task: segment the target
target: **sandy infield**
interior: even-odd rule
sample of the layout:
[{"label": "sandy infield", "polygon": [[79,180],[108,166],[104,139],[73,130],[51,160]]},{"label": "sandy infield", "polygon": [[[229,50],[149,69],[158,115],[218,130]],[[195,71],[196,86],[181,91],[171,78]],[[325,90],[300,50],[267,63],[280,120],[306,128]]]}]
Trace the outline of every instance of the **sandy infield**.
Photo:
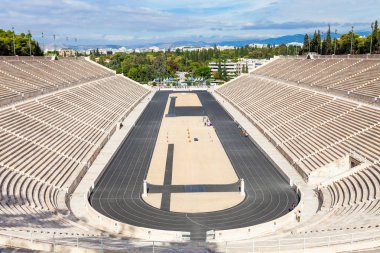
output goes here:
[{"label": "sandy infield", "polygon": [[[173,164],[172,185],[215,184],[228,184],[237,182],[238,178],[219,140],[213,127],[203,125],[206,119],[203,116],[165,117],[169,110],[170,98],[169,98],[166,105],[165,112],[157,140],[154,152],[147,176],[147,181],[152,184],[163,185],[165,170],[168,144],[174,144]],[[171,211],[186,212],[208,212],[227,208],[235,205],[241,202],[242,198],[239,193],[176,193],[171,195]],[[176,96],[176,107],[187,106],[201,106],[201,103],[196,93],[171,93],[169,97]],[[159,208],[160,204],[156,197],[152,197],[148,196],[145,200],[150,204]],[[199,141],[194,141],[195,137]],[[197,207],[194,207],[195,202]]]}]

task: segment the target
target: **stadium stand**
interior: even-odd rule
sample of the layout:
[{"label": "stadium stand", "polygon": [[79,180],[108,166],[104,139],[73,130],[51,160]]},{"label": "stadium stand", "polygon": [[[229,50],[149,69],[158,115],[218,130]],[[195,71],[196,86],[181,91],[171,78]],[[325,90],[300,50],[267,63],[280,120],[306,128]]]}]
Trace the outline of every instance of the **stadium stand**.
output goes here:
[{"label": "stadium stand", "polygon": [[377,59],[344,58],[302,59],[281,59],[274,61],[255,71],[255,74],[306,85],[331,91],[341,91],[352,96],[356,95],[365,99],[379,100],[380,96],[380,61]]},{"label": "stadium stand", "polygon": [[[380,59],[353,58],[322,58],[322,59],[279,58],[245,76],[238,78],[219,88],[215,91],[242,112],[269,140],[282,153],[307,182],[315,174],[345,156],[355,157],[359,166],[353,165],[344,173],[339,172],[331,179],[328,178],[317,186],[321,205],[319,211],[308,224],[302,224],[292,232],[310,236],[316,233],[347,233],[347,231],[369,231],[380,226],[378,216],[380,215],[380,108],[377,103],[369,104],[369,101],[359,101],[346,95],[359,95],[371,99],[370,103],[376,101],[380,96]],[[340,94],[334,92],[336,89],[345,92]],[[284,239],[294,239],[296,235]]]},{"label": "stadium stand", "polygon": [[[305,176],[316,169],[325,165],[353,151],[365,159],[373,162],[380,159],[380,150],[375,140],[379,139],[380,110],[375,107],[367,106],[356,102],[309,90],[282,82],[264,79],[258,76],[251,75],[218,89],[218,92],[227,98],[243,111],[268,137],[301,172]],[[341,129],[343,124],[345,128]]]},{"label": "stadium stand", "polygon": [[[355,161],[347,171],[337,173],[332,177],[315,184],[320,203],[319,211],[309,220],[291,228],[291,236],[285,232],[270,236],[277,240],[273,247],[262,251],[279,252],[280,240],[288,241],[292,251],[297,238],[301,238],[301,244],[305,247],[305,237],[309,236],[314,248],[323,245],[324,235],[332,235],[375,231],[379,230],[380,200],[380,110],[378,103],[380,96],[380,59],[348,57],[306,59],[300,58],[282,58],[272,61],[248,75],[244,75],[215,90],[233,105],[252,122],[293,166],[305,180],[311,182],[319,171],[347,156]],[[148,94],[149,90],[122,76],[118,76],[104,68],[80,58],[53,60],[41,57],[0,57],[0,234],[29,238],[32,231],[34,238],[55,235],[64,237],[83,236],[87,247],[104,247],[103,243],[98,241],[99,231],[75,222],[65,201],[120,123],[140,100]],[[109,247],[119,250],[131,245],[116,238]],[[266,241],[263,249],[271,244]],[[256,241],[256,249],[260,241]],[[345,238],[344,243],[351,239]]]},{"label": "stadium stand", "polygon": [[[0,207],[0,229],[10,231],[36,231],[42,234],[73,235],[92,236],[99,233],[78,227],[67,219],[68,213],[65,198],[94,160],[101,149],[116,129],[118,124],[144,96],[148,94],[149,90],[124,77],[115,75],[114,73],[83,59],[61,59],[53,61],[42,57],[26,58],[2,57],[0,63],[1,86],[6,91],[0,100],[3,105],[0,109],[0,180],[1,184]],[[10,103],[27,97],[31,98],[19,103]],[[15,100],[10,100],[5,96],[11,96]]]},{"label": "stadium stand", "polygon": [[13,102],[51,92],[63,88],[101,78],[114,75],[111,71],[97,67],[93,64],[81,58],[66,58],[58,60],[54,60],[44,57],[3,57],[0,61],[0,107]]},{"label": "stadium stand", "polygon": [[378,217],[380,213],[380,195],[379,191],[380,177],[380,167],[378,162],[348,176],[342,177],[327,185],[320,188],[318,193],[321,201],[321,207],[315,216],[305,224],[303,224],[294,230],[292,235],[309,236],[321,236],[325,234],[332,235],[347,234],[353,232],[365,232],[378,231],[380,224]]}]

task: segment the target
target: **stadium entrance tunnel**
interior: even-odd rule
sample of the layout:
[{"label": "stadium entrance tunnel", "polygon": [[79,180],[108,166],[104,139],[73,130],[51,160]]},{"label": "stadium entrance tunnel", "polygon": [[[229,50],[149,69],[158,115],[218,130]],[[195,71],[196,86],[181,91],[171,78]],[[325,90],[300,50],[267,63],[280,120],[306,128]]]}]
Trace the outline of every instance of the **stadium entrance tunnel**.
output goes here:
[{"label": "stadium entrance tunnel", "polygon": [[[288,211],[293,203],[298,203],[298,195],[290,184],[254,143],[248,138],[241,135],[241,130],[229,115],[210,93],[203,91],[181,92],[192,99],[198,98],[196,107],[201,107],[204,112],[203,116],[185,116],[190,117],[198,117],[200,124],[205,117],[213,126],[203,126],[210,134],[209,144],[220,142],[221,147],[233,169],[231,176],[227,177],[229,170],[213,173],[213,177],[218,179],[220,183],[208,183],[207,170],[201,171],[197,176],[198,183],[188,183],[189,179],[188,173],[192,173],[191,169],[181,170],[186,164],[177,167],[175,151],[179,149],[179,144],[173,145],[174,156],[168,156],[169,144],[173,144],[176,138],[181,138],[183,147],[191,145],[201,145],[204,138],[197,142],[189,142],[183,140],[192,140],[194,129],[190,126],[186,131],[173,134],[164,132],[168,141],[162,144],[163,153],[154,151],[160,130],[164,127],[163,118],[170,120],[177,120],[178,114],[174,117],[165,117],[173,100],[169,101],[169,96],[178,96],[174,104],[179,107],[193,105],[179,99],[181,94],[177,92],[159,91],[154,96],[105,169],[88,197],[90,204],[89,209],[98,226],[110,232],[145,239],[179,241],[190,235],[191,240],[207,240],[207,231],[215,231],[215,239],[223,240],[223,235],[231,234],[232,238],[244,238],[277,229],[290,220],[295,220],[294,213]],[[204,202],[212,206],[212,194],[217,194],[223,199],[232,199],[238,195],[237,202],[222,210],[206,212],[181,212],[180,208],[186,200],[197,196],[198,202],[194,201],[192,205],[196,205],[201,201],[202,195],[208,195]],[[156,155],[164,156],[161,158],[168,163],[173,159],[171,181],[164,184],[165,166],[161,169],[160,180],[156,182],[146,177]],[[156,206],[147,204],[146,199],[142,196],[144,188],[143,183],[147,179],[149,189],[148,198],[155,198]],[[243,177],[245,184],[243,197],[239,191],[239,181]],[[169,211],[174,202],[179,206],[178,212]],[[162,203],[165,193],[170,195],[169,202]],[[209,162],[209,157],[205,159],[197,158],[203,162]],[[216,164],[221,159],[211,159]],[[212,155],[210,150],[204,154]]]}]

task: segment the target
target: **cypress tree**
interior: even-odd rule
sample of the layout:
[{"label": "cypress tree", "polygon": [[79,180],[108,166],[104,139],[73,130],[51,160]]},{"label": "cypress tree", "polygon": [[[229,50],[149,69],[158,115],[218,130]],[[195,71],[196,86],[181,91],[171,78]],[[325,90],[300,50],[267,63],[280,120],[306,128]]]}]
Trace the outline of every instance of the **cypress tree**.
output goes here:
[{"label": "cypress tree", "polygon": [[222,78],[225,82],[227,80],[228,76],[226,68],[226,63],[224,60],[223,73],[222,74],[223,78]]},{"label": "cypress tree", "polygon": [[311,45],[311,51],[314,52],[318,52],[318,48],[319,42],[317,31],[315,31],[314,34]]},{"label": "cypress tree", "polygon": [[325,54],[328,55],[332,54],[332,44],[331,33],[330,24],[329,24],[327,33],[326,42]]},{"label": "cypress tree", "polygon": [[373,47],[379,46],[380,45],[379,42],[379,38],[377,37],[378,35],[378,22],[376,19],[374,26],[372,34],[372,40],[373,38],[372,44],[373,42]]},{"label": "cypress tree", "polygon": [[221,63],[219,59],[218,66],[218,73],[217,71],[218,74],[218,78],[221,79],[222,79],[222,72]]},{"label": "cypress tree", "polygon": [[319,53],[320,51],[321,36],[320,30],[318,30],[317,35],[316,41],[316,45],[315,52]]},{"label": "cypress tree", "polygon": [[307,34],[305,34],[304,39],[303,47],[303,51],[304,53],[309,52],[309,42],[310,44],[309,35]]}]

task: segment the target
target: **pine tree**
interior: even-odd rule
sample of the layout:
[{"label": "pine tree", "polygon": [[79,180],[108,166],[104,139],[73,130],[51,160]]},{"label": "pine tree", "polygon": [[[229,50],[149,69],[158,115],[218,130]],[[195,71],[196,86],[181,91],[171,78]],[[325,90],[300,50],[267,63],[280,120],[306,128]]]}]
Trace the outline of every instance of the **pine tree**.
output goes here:
[{"label": "pine tree", "polygon": [[326,46],[324,51],[326,55],[328,55],[332,54],[332,45],[331,32],[330,25],[329,23],[326,39]]},{"label": "pine tree", "polygon": [[220,60],[219,59],[218,66],[218,73],[217,71],[218,75],[218,78],[221,79],[222,79],[222,69]]},{"label": "pine tree", "polygon": [[318,36],[317,31],[315,31],[314,34],[311,44],[311,51],[314,52],[318,52],[319,39]]},{"label": "pine tree", "polygon": [[222,78],[225,82],[227,80],[228,76],[226,68],[226,62],[224,62],[223,70],[222,74]]},{"label": "pine tree", "polygon": [[305,33],[303,47],[303,51],[304,53],[309,52],[310,49],[309,46],[310,43],[309,36],[310,35],[306,34]]},{"label": "pine tree", "polygon": [[373,47],[372,51],[376,46],[379,46],[380,45],[379,42],[379,38],[377,37],[379,33],[378,32],[378,21],[376,20],[374,24],[372,35],[372,40],[373,38],[372,44],[373,42]]},{"label": "pine tree", "polygon": [[317,33],[316,44],[316,50],[315,50],[318,54],[320,51],[320,46],[322,41],[321,36],[320,30],[319,29]]},{"label": "pine tree", "polygon": [[34,55],[38,56],[42,56],[43,54],[43,52],[40,47],[38,42],[36,40],[35,42],[34,50]]}]

